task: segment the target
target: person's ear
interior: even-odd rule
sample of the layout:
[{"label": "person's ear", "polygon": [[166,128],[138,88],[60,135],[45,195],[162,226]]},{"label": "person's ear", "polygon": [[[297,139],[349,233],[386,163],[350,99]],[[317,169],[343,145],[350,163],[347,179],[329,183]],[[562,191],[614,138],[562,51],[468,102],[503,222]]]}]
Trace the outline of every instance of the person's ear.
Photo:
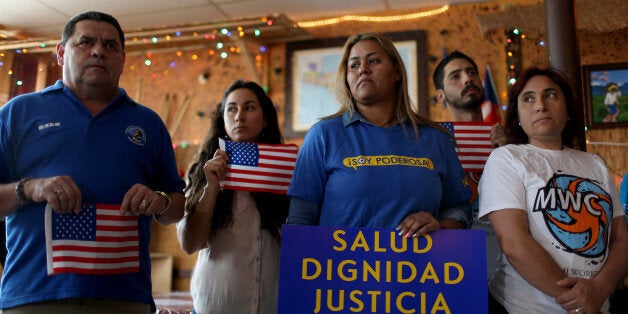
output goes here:
[{"label": "person's ear", "polygon": [[437,101],[441,103],[447,105],[446,100],[443,89],[437,89],[436,92],[436,97]]},{"label": "person's ear", "polygon": [[56,46],[57,63],[59,66],[63,66],[63,57],[65,53],[65,46],[60,42],[58,42]]}]

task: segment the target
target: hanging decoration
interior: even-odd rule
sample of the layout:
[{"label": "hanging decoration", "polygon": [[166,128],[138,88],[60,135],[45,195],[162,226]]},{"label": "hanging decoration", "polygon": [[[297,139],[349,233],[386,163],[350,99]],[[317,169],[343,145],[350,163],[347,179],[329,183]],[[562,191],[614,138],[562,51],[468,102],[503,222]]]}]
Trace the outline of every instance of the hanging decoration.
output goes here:
[{"label": "hanging decoration", "polygon": [[507,71],[506,69],[508,86],[512,86],[516,82],[516,78],[519,76],[519,72],[521,67],[521,45],[521,33],[519,29],[510,29],[506,31],[506,55]]},{"label": "hanging decoration", "polygon": [[[208,41],[222,40],[223,41],[241,38],[255,39],[260,40],[265,31],[276,32],[271,28],[275,24],[275,19],[279,19],[286,23],[283,16],[266,16],[262,17],[235,21],[193,25],[174,28],[148,30],[144,31],[126,32],[126,37],[125,48],[127,52],[142,50],[173,47],[176,46],[181,47],[187,45],[202,44]],[[54,52],[59,39],[46,39],[42,41],[19,41],[0,44],[0,51],[13,51],[16,53],[31,53]],[[277,25],[280,27],[285,27],[285,25]]]},{"label": "hanging decoration", "polygon": [[520,28],[513,28],[506,31],[506,38],[505,51],[506,49],[507,77],[508,87],[512,86],[515,83],[521,68],[521,45],[523,40],[532,40],[536,46],[543,47],[547,46],[544,39],[540,38],[534,38],[526,34]]},{"label": "hanging decoration", "polygon": [[439,8],[431,10],[412,13],[399,15],[379,16],[357,15],[345,15],[340,17],[325,19],[303,22],[296,22],[297,26],[304,28],[308,28],[332,25],[348,21],[353,21],[373,23],[383,23],[396,22],[408,20],[412,20],[436,15],[444,13],[450,8],[447,4]]},{"label": "hanging decoration", "polygon": [[[173,28],[130,32],[126,32],[125,48],[128,62],[125,66],[130,71],[136,71],[142,69],[154,69],[146,72],[150,78],[155,79],[166,77],[179,64],[184,64],[183,59],[193,62],[203,60],[202,56],[216,57],[224,59],[243,53],[243,41],[257,47],[250,50],[254,65],[259,69],[263,67],[263,60],[267,50],[266,44],[276,38],[283,38],[291,36],[301,35],[293,26],[293,22],[288,20],[284,15],[277,15],[233,21],[203,24]],[[52,59],[56,59],[55,54],[55,49],[58,39],[52,39],[39,42],[14,42],[0,44],[0,69],[5,67],[3,61],[5,52],[9,51],[13,54],[42,53],[50,53]],[[173,53],[172,58],[152,58],[155,53],[164,54]],[[19,78],[13,78],[14,82],[20,83]],[[135,55],[140,58],[128,58]],[[158,64],[165,61],[167,64]]]},{"label": "hanging decoration", "polygon": [[201,142],[201,138],[196,138],[192,140],[184,140],[173,142],[172,146],[174,150],[179,149],[183,149],[192,148],[196,149]]}]

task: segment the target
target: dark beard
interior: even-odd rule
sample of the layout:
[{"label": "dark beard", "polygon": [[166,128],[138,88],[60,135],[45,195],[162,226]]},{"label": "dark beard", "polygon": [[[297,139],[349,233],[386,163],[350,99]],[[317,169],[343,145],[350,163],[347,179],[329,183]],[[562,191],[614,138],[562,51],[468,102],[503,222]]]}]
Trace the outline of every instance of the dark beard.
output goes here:
[{"label": "dark beard", "polygon": [[464,99],[464,95],[470,91],[476,91],[479,95],[474,93],[470,95],[470,99],[466,102],[460,103],[450,103],[453,107],[459,110],[473,111],[480,107],[484,101],[484,94],[482,89],[472,84],[468,84],[461,92],[460,95],[460,100]]},{"label": "dark beard", "polygon": [[462,110],[472,110],[476,109],[480,107],[484,101],[484,99],[481,99],[474,96],[473,98],[466,102],[462,103],[449,103],[451,106],[457,109]]}]

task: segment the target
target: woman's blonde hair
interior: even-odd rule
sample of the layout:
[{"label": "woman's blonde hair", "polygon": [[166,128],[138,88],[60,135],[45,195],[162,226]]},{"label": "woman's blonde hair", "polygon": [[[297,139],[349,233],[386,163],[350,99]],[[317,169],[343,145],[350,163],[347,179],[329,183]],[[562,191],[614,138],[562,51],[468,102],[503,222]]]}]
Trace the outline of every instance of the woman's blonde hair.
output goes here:
[{"label": "woman's blonde hair", "polygon": [[422,117],[418,114],[418,107],[411,101],[408,90],[408,79],[404,63],[397,49],[391,41],[378,33],[372,32],[351,35],[345,43],[343,49],[343,54],[337,70],[335,85],[335,92],[341,107],[339,111],[325,118],[331,118],[341,116],[348,111],[353,115],[357,109],[355,99],[351,93],[347,80],[348,62],[350,52],[354,45],[361,41],[369,40],[378,43],[382,48],[390,59],[397,72],[400,74],[400,79],[396,82],[395,87],[394,114],[397,121],[402,121],[409,119],[412,125],[417,139],[419,134],[418,129],[421,126],[430,126],[445,130],[439,125],[426,118]]}]

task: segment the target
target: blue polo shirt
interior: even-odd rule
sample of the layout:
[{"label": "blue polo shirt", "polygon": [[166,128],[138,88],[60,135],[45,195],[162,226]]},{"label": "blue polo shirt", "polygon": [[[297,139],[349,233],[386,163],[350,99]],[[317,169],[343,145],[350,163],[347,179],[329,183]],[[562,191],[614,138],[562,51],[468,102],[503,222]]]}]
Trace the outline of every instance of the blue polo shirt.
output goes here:
[{"label": "blue polo shirt", "polygon": [[[0,109],[0,183],[14,182],[24,177],[38,178],[65,175],[70,175],[81,189],[84,203],[120,204],[125,194],[133,184],[140,183],[168,193],[182,191],[185,184],[177,171],[171,139],[166,127],[156,113],[130,99],[124,90],[98,115],[93,116],[60,80],[43,91],[15,97]],[[151,216],[139,216],[140,272],[118,275],[47,274],[44,225],[44,203],[33,203],[16,210],[7,217],[7,262],[4,269],[0,294],[0,309],[34,302],[75,297],[116,298],[152,304],[149,247]]]}]

